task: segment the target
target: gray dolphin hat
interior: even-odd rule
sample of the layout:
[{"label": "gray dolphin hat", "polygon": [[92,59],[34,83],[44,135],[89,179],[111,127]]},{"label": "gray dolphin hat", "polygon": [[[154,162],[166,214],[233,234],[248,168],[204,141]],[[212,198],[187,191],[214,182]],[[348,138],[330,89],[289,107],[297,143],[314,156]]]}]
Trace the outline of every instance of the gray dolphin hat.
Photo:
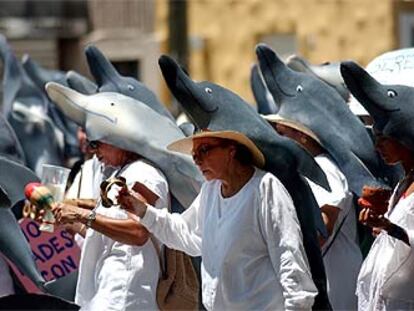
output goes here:
[{"label": "gray dolphin hat", "polygon": [[413,126],[414,110],[413,102],[414,94],[414,88],[406,85],[390,85],[382,84],[375,79],[365,70],[360,66],[354,62],[343,62],[341,65],[341,72],[345,82],[351,92],[355,97],[364,107],[374,119],[374,130],[381,133],[386,136],[393,137],[404,144],[414,151],[414,124]]},{"label": "gray dolphin hat", "polygon": [[171,143],[185,137],[181,130],[168,118],[158,113],[140,101],[118,93],[106,92],[89,95],[85,95],[56,83],[47,83],[46,89],[49,96],[61,109],[65,114],[79,125],[85,129],[89,140],[98,140],[139,154],[153,163],[166,175],[172,193],[184,207],[188,207],[197,195],[203,180],[198,170],[192,161],[191,157],[167,150],[167,146]]}]

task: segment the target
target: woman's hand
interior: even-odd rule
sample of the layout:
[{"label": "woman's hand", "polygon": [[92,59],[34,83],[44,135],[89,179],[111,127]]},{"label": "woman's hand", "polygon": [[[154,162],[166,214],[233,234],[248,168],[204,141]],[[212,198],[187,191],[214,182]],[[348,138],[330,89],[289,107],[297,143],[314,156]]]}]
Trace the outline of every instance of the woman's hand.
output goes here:
[{"label": "woman's hand", "polygon": [[86,219],[90,211],[85,209],[80,208],[72,205],[62,203],[58,203],[52,210],[57,222],[60,224],[65,224],[70,223],[81,222],[82,219]]},{"label": "woman's hand", "polygon": [[144,197],[137,192],[123,188],[119,191],[117,198],[118,202],[120,205],[120,207],[128,211],[129,212],[134,214],[141,218],[145,215],[147,207],[146,205],[147,201]]},{"label": "woman's hand", "polygon": [[389,220],[382,215],[380,215],[376,213],[370,208],[363,208],[360,213],[359,216],[359,221],[363,224],[372,228],[374,228],[387,229],[390,225],[391,224]]}]

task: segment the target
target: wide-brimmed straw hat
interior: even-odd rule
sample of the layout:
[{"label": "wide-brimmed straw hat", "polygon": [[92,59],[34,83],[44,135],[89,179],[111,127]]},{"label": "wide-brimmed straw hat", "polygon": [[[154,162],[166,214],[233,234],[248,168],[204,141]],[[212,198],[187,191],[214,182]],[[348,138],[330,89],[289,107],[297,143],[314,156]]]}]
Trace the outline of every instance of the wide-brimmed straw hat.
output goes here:
[{"label": "wide-brimmed straw hat", "polygon": [[178,152],[186,154],[191,154],[193,147],[193,140],[200,138],[217,138],[231,140],[246,147],[251,153],[253,160],[253,164],[261,169],[265,163],[265,159],[263,154],[252,141],[248,137],[241,133],[236,131],[216,131],[204,130],[190,136],[176,141],[167,146],[167,149]]},{"label": "wide-brimmed straw hat", "polygon": [[263,115],[263,118],[269,121],[269,122],[276,123],[292,128],[308,136],[314,140],[320,145],[322,146],[322,145],[319,139],[315,133],[307,127],[300,123],[289,119],[287,119],[277,114],[270,114],[268,115]]}]

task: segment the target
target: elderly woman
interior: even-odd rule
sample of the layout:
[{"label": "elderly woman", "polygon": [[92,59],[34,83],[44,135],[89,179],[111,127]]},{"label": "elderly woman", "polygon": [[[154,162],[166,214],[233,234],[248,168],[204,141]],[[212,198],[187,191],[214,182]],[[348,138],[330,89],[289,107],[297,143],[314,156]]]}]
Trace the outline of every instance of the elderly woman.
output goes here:
[{"label": "elderly woman", "polygon": [[[160,272],[160,267],[157,252],[147,230],[139,223],[132,219],[130,214],[116,206],[104,208],[99,200],[96,208],[92,210],[85,209],[60,203],[54,211],[58,223],[79,223],[84,225],[87,229],[81,257],[75,302],[81,306],[81,310],[154,310],[158,308],[156,302],[156,290]],[[105,166],[114,168],[113,177],[124,177],[129,187],[139,187],[144,193],[144,197],[156,208],[167,207],[169,203],[168,194],[168,185],[164,175],[147,161],[135,153],[119,148],[114,145],[100,141],[91,141],[91,145],[95,150],[97,157]]]},{"label": "elderly woman", "polygon": [[330,235],[327,240],[320,238],[324,264],[327,276],[328,290],[328,296],[334,310],[355,310],[357,306],[357,300],[355,295],[356,281],[362,261],[362,255],[358,245],[357,226],[356,214],[353,202],[353,196],[348,187],[347,179],[323,147],[319,139],[313,131],[302,124],[276,115],[268,115],[263,117],[268,120],[278,133],[294,140],[313,156],[327,176],[331,191],[329,192],[311,181],[309,183],[320,208],[324,222]]},{"label": "elderly woman", "polygon": [[157,209],[149,203],[144,201],[139,194],[132,191],[120,193],[119,201],[124,208],[135,213],[137,221],[169,247],[183,251],[190,255],[202,257],[202,296],[204,306],[210,310],[252,310],[311,309],[317,292],[312,280],[303,246],[301,233],[294,207],[291,199],[285,188],[275,176],[259,169],[264,165],[264,156],[249,138],[240,133],[231,131],[212,132],[205,131],[187,138],[179,140],[169,146],[171,150],[192,154],[194,161],[207,181],[203,185],[200,193],[189,208],[182,214],[171,214],[164,210]]}]

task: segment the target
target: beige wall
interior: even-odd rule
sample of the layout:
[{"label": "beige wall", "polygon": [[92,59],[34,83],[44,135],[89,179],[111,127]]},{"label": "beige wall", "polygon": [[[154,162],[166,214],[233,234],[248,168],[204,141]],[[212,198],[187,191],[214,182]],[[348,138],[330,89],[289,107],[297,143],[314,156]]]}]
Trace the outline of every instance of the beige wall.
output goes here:
[{"label": "beige wall", "polygon": [[[189,31],[192,38],[190,70],[192,77],[199,80],[208,79],[231,89],[249,101],[253,101],[249,83],[250,68],[255,59],[254,47],[264,35],[289,34],[296,36],[297,52],[313,63],[353,59],[364,65],[381,53],[398,47],[395,25],[395,11],[401,1],[397,0],[237,0],[189,0]],[[156,9],[156,33],[165,45],[167,34],[167,17],[168,9],[166,0],[157,0]]]}]

